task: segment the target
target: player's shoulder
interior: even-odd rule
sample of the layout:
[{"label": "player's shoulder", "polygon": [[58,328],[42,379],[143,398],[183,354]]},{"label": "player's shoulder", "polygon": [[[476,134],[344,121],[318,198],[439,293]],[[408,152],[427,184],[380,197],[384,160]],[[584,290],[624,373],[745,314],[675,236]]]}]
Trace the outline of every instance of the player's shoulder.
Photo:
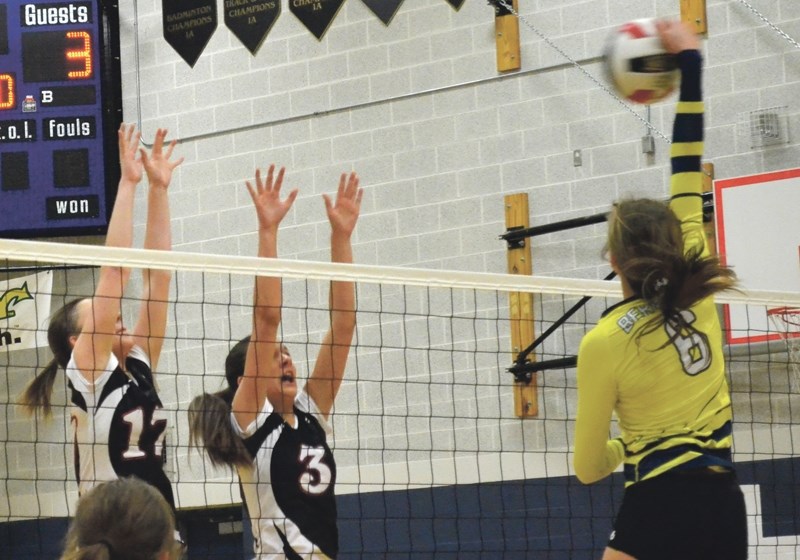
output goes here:
[{"label": "player's shoulder", "polygon": [[633,329],[640,320],[648,317],[653,311],[652,306],[640,298],[632,297],[619,302],[605,310],[594,329],[594,336],[601,337],[606,337],[611,336],[619,332],[628,333]]},{"label": "player's shoulder", "polygon": [[590,353],[596,354],[603,351],[607,348],[609,336],[612,333],[608,322],[604,316],[600,321],[583,336],[580,345],[579,354],[584,355]]},{"label": "player's shoulder", "polygon": [[690,309],[694,320],[699,328],[704,331],[720,329],[719,324],[720,322],[719,313],[714,296],[709,296],[695,303]]},{"label": "player's shoulder", "polygon": [[139,345],[134,345],[129,350],[125,358],[126,367],[130,367],[131,364],[135,364],[139,367],[143,367],[150,371],[151,365],[149,355]]},{"label": "player's shoulder", "polygon": [[602,355],[609,359],[628,351],[636,332],[652,315],[656,310],[649,304],[640,298],[629,298],[612,306],[605,311],[596,325],[584,336],[580,347],[582,353],[591,353],[595,355]]}]

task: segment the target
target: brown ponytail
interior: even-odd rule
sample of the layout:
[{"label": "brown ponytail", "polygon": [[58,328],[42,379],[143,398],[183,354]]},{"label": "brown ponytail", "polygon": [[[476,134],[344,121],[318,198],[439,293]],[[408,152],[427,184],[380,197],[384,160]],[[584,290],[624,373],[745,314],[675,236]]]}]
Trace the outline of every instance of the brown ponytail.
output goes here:
[{"label": "brown ponytail", "polygon": [[52,415],[51,404],[51,398],[54,385],[59,366],[56,358],[53,358],[44,369],[39,372],[36,376],[26,387],[18,400],[18,404],[24,407],[25,411],[30,415],[34,415],[40,409],[46,419]]},{"label": "brown ponytail", "polygon": [[228,389],[219,393],[213,394],[206,393],[196,397],[191,402],[188,410],[190,435],[189,446],[202,446],[206,452],[212,464],[216,466],[245,467],[252,465],[252,459],[239,436],[235,432],[231,423],[231,404],[234,392]]},{"label": "brown ponytail", "polygon": [[27,385],[18,401],[31,416],[40,410],[47,419],[51,416],[51,398],[54,384],[59,367],[66,368],[72,352],[71,336],[77,336],[79,332],[77,306],[83,299],[77,299],[66,304],[52,315],[48,328],[48,342],[54,357],[42,371]]},{"label": "brown ponytail", "polygon": [[668,206],[661,202],[648,199],[633,199],[618,203],[610,218],[608,248],[615,261],[620,272],[630,286],[633,293],[660,311],[639,332],[638,337],[660,329],[667,321],[677,326],[670,342],[687,326],[680,312],[691,307],[700,301],[719,292],[734,288],[737,281],[734,271],[722,265],[716,257],[703,255],[699,248],[686,251],[680,221]]},{"label": "brown ponytail", "polygon": [[231,423],[232,402],[235,395],[239,379],[243,374],[250,337],[248,336],[238,342],[229,352],[225,361],[225,372],[227,388],[217,393],[211,394],[206,393],[194,398],[189,406],[190,446],[202,446],[208,455],[211,463],[216,466],[243,467],[252,466],[252,459],[239,436],[235,432]]},{"label": "brown ponytail", "polygon": [[240,466],[245,467],[252,465],[252,459],[239,436],[235,433],[231,423],[232,402],[235,395],[239,379],[243,374],[250,337],[248,336],[238,342],[227,355],[225,363],[226,389],[214,394],[204,394],[194,398],[189,406],[190,447],[202,445],[213,465],[220,466],[224,465],[232,467]]}]

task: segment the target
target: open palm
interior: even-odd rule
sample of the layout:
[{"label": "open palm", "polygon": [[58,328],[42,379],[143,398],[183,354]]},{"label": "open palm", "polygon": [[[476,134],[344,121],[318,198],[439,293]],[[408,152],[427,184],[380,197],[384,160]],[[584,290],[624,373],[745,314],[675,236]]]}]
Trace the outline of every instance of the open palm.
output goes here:
[{"label": "open palm", "polygon": [[183,157],[170,161],[173,150],[177,143],[177,140],[172,140],[164,150],[164,144],[167,133],[167,129],[158,129],[156,135],[150,155],[143,149],[140,150],[141,154],[141,160],[151,186],[166,188],[170,183],[173,170],[184,161]]},{"label": "open palm", "polygon": [[344,172],[341,176],[335,200],[331,200],[330,196],[323,194],[327,214],[333,232],[344,234],[349,236],[353,231],[359,216],[363,190],[359,188],[359,178],[355,172],[351,172],[349,176]]},{"label": "open palm", "polygon": [[246,184],[256,209],[260,229],[276,229],[291,207],[298,193],[297,189],[293,189],[285,199],[281,201],[281,190],[285,169],[281,167],[276,177],[274,173],[275,166],[273,163],[268,169],[266,180],[262,178],[260,169],[256,169],[255,186],[248,180]]}]

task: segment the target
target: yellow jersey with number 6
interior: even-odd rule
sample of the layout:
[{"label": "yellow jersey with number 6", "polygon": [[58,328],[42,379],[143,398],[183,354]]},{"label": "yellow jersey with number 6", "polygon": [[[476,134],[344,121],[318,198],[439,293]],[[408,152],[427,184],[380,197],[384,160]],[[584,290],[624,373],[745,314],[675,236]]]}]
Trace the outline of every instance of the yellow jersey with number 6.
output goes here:
[{"label": "yellow jersey with number 6", "polygon": [[[640,298],[630,298],[608,309],[597,324],[583,339],[578,356],[578,419],[575,438],[575,471],[583,482],[592,482],[608,475],[623,462],[627,486],[674,469],[690,469],[710,467],[731,468],[731,403],[722,348],[722,332],[714,299],[710,297],[681,312],[685,321],[691,328],[675,333],[669,322],[652,332],[638,336],[642,328],[657,310]],[[682,223],[686,250],[706,249],[702,218],[702,182],[701,165],[703,125],[703,104],[700,98],[700,55],[694,50],[679,54],[682,73],[682,89],[677,108],[671,152],[672,172],[670,206]],[[613,411],[618,417],[621,437],[609,440],[608,429]]]}]

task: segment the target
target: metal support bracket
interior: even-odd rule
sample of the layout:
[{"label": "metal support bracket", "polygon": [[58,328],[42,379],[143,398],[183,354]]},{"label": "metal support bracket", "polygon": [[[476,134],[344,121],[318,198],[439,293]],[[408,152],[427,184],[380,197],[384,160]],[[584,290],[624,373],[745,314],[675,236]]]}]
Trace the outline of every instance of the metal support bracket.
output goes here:
[{"label": "metal support bracket", "polygon": [[[507,243],[507,249],[510,250],[524,248],[526,245],[526,240],[523,236],[522,238],[510,238],[506,239]],[[523,226],[511,226],[506,231],[507,234],[511,232],[520,231],[526,228]]]}]

